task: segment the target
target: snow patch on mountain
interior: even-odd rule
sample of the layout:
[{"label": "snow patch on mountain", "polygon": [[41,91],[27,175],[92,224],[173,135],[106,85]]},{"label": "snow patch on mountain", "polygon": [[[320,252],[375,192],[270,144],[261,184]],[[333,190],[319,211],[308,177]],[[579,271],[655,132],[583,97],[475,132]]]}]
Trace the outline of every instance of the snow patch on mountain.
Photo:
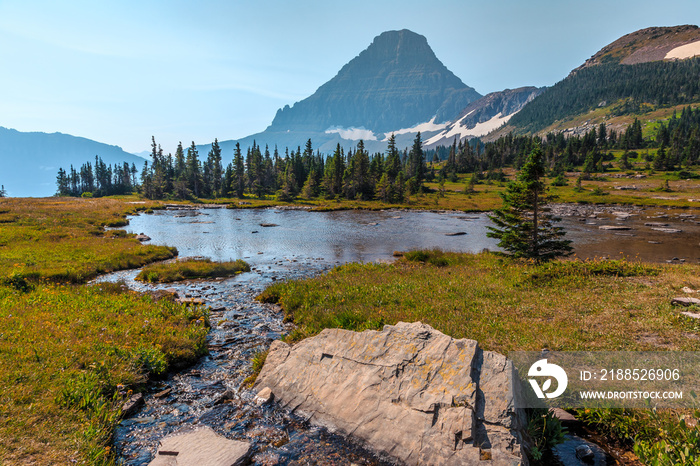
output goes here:
[{"label": "snow patch on mountain", "polygon": [[396,136],[403,134],[417,133],[418,132],[424,133],[429,132],[439,131],[443,130],[449,126],[450,122],[440,123],[435,123],[436,116],[433,116],[431,120],[414,126],[410,128],[405,128],[390,132],[384,133],[384,139],[388,139],[393,133]]},{"label": "snow patch on mountain", "polygon": [[483,136],[500,127],[506,123],[514,114],[507,115],[503,116],[501,112],[485,122],[477,123],[474,127],[470,128],[462,125],[463,121],[468,118],[472,111],[455,122],[449,130],[440,133],[427,140],[426,145],[430,146],[444,139],[452,139],[457,136],[460,140],[467,137],[478,137]]},{"label": "snow patch on mountain", "polygon": [[665,59],[685,59],[700,55],[700,41],[695,42],[677,47],[671,50],[666,54]]},{"label": "snow patch on mountain", "polygon": [[352,127],[348,128],[338,127],[330,127],[324,131],[327,134],[332,134],[336,133],[340,135],[341,138],[348,140],[357,141],[361,140],[370,141],[376,141],[377,138],[372,131],[367,129],[363,127],[358,128]]}]

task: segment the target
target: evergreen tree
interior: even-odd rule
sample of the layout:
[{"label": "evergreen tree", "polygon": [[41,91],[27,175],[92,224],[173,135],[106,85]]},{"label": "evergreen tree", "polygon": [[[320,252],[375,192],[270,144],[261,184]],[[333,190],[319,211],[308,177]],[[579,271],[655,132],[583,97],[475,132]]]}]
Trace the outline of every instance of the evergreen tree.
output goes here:
[{"label": "evergreen tree", "polygon": [[196,198],[201,196],[202,180],[201,165],[198,159],[198,152],[194,141],[193,141],[187,152],[186,165],[186,179],[188,183],[188,188]]},{"label": "evergreen tree", "polygon": [[174,179],[179,180],[186,180],[186,162],[183,147],[181,142],[179,142],[176,151],[175,155],[174,168]]},{"label": "evergreen tree", "polygon": [[551,199],[542,180],[545,173],[542,151],[539,145],[536,145],[520,171],[516,180],[509,183],[506,191],[501,194],[503,206],[488,217],[494,222],[495,227],[489,227],[488,236],[499,240],[498,246],[506,250],[514,257],[530,258],[539,262],[551,260],[559,256],[565,256],[571,253],[570,241],[563,239],[565,232],[562,228],[554,225],[559,219],[553,218],[545,206]]},{"label": "evergreen tree", "polygon": [[245,182],[245,166],[239,142],[237,142],[234,150],[233,169],[233,181],[231,186],[231,190],[236,197],[240,198],[244,198]]},{"label": "evergreen tree", "polygon": [[294,172],[291,160],[287,162],[287,164],[284,175],[283,180],[282,186],[277,196],[279,200],[288,202],[293,200],[295,198],[297,191],[297,182],[295,178]]},{"label": "evergreen tree", "polygon": [[600,124],[598,132],[598,145],[604,148],[607,142],[607,130],[606,125],[604,122]]},{"label": "evergreen tree", "polygon": [[316,174],[315,169],[312,169],[302,189],[301,193],[304,198],[308,199],[312,199],[318,195],[318,187],[317,178]]},{"label": "evergreen tree", "polygon": [[667,162],[665,146],[662,144],[653,160],[653,166],[654,170],[663,170],[666,168]]},{"label": "evergreen tree", "polygon": [[405,196],[406,190],[406,184],[404,174],[402,170],[398,174],[396,179],[392,186],[392,190],[394,198],[392,199],[397,203],[401,203],[405,201],[406,195]]},{"label": "evergreen tree", "polygon": [[154,191],[153,186],[151,169],[149,167],[148,161],[144,161],[144,167],[141,173],[141,192],[143,196],[149,199],[154,199]]},{"label": "evergreen tree", "polygon": [[376,192],[377,198],[383,202],[391,202],[392,198],[392,194],[391,185],[388,178],[388,174],[384,173],[377,184],[376,188]]},{"label": "evergreen tree", "polygon": [[63,168],[59,168],[59,169],[56,181],[57,187],[57,196],[66,196],[70,194],[70,182],[67,175],[65,170]]},{"label": "evergreen tree", "polygon": [[364,200],[372,198],[372,190],[370,184],[370,171],[369,173],[370,163],[368,153],[364,148],[364,144],[363,140],[360,140],[355,153],[353,166],[354,170],[353,176],[353,180],[355,196],[358,196]]},{"label": "evergreen tree", "polygon": [[212,148],[208,155],[208,160],[207,165],[209,166],[211,181],[211,192],[214,197],[219,197],[225,194],[222,188],[223,169],[221,151],[217,137],[212,144]]},{"label": "evergreen tree", "polygon": [[477,175],[475,172],[470,178],[464,190],[465,193],[470,194],[474,193],[475,191],[475,187],[477,183]]},{"label": "evergreen tree", "polygon": [[394,181],[398,175],[398,174],[401,169],[401,157],[396,145],[395,135],[392,133],[388,140],[388,144],[386,154],[386,172],[388,175],[390,181]]},{"label": "evergreen tree", "polygon": [[407,177],[414,180],[411,193],[416,193],[421,189],[425,176],[426,169],[424,152],[422,147],[421,134],[418,132],[408,156],[408,162]]}]

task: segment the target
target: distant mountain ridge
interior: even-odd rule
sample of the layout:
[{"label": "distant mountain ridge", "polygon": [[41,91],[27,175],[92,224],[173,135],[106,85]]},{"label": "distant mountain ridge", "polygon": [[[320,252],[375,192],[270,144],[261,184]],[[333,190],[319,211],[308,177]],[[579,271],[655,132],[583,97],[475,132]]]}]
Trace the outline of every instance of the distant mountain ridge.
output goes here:
[{"label": "distant mountain ridge", "polygon": [[144,159],[123,151],[120,147],[106,144],[84,138],[61,133],[26,132],[0,127],[0,158],[3,164],[3,169],[0,173],[0,183],[5,186],[8,196],[19,197],[41,197],[52,196],[56,191],[56,177],[59,168],[69,169],[71,164],[77,169],[87,161],[94,165],[95,156],[99,155],[107,165],[126,162],[130,164],[135,163],[139,171],[143,167]]}]

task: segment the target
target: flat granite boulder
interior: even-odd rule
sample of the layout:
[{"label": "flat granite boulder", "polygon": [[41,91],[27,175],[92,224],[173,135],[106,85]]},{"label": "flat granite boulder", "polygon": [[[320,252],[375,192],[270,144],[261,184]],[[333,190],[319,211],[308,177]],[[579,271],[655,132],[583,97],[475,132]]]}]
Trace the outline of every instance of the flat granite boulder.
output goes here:
[{"label": "flat granite boulder", "polygon": [[148,466],[237,466],[247,464],[249,459],[251,448],[250,444],[246,442],[231,440],[217,434],[210,427],[203,427],[196,430],[174,434],[161,440],[155,457]]},{"label": "flat granite boulder", "polygon": [[402,322],[379,331],[354,332],[340,329],[328,329],[291,347],[278,340],[272,344],[264,366],[255,384],[257,390],[269,388],[277,402],[290,409],[308,416],[312,422],[360,440],[370,447],[410,465],[451,465],[474,464],[509,465],[527,464],[524,448],[525,416],[516,397],[517,375],[512,363],[503,355],[481,350],[475,340],[451,338],[425,324]]}]

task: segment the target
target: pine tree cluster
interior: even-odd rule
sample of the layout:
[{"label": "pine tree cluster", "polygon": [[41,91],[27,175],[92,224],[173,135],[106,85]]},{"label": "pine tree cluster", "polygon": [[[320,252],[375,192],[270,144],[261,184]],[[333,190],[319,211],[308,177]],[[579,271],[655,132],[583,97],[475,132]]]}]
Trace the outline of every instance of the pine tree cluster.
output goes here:
[{"label": "pine tree cluster", "polygon": [[[84,164],[80,171],[60,169],[57,178],[58,195],[79,196],[88,192],[92,195],[106,195],[137,191],[148,199],[185,199],[253,196],[259,198],[273,196],[282,201],[290,201],[298,197],[309,199],[319,197],[370,200],[375,198],[387,202],[403,202],[421,190],[428,174],[420,133],[418,133],[410,150],[397,150],[394,134],[389,139],[386,153],[369,154],[361,140],[354,149],[346,151],[338,145],[334,153],[327,158],[318,151],[314,152],[310,138],[302,149],[289,151],[288,147],[282,156],[275,147],[272,154],[267,146],[263,149],[254,142],[243,157],[239,143],[235,147],[232,161],[224,168],[222,162],[222,153],[218,140],[214,141],[205,160],[201,161],[194,141],[185,153],[181,142],[177,147],[175,156],[164,154],[162,149],[152,137],[151,163],[145,162],[137,183],[135,166],[129,168],[128,177],[123,176],[127,167],[105,167],[97,157],[94,172],[90,163]],[[97,175],[108,174],[109,184]]]}]

